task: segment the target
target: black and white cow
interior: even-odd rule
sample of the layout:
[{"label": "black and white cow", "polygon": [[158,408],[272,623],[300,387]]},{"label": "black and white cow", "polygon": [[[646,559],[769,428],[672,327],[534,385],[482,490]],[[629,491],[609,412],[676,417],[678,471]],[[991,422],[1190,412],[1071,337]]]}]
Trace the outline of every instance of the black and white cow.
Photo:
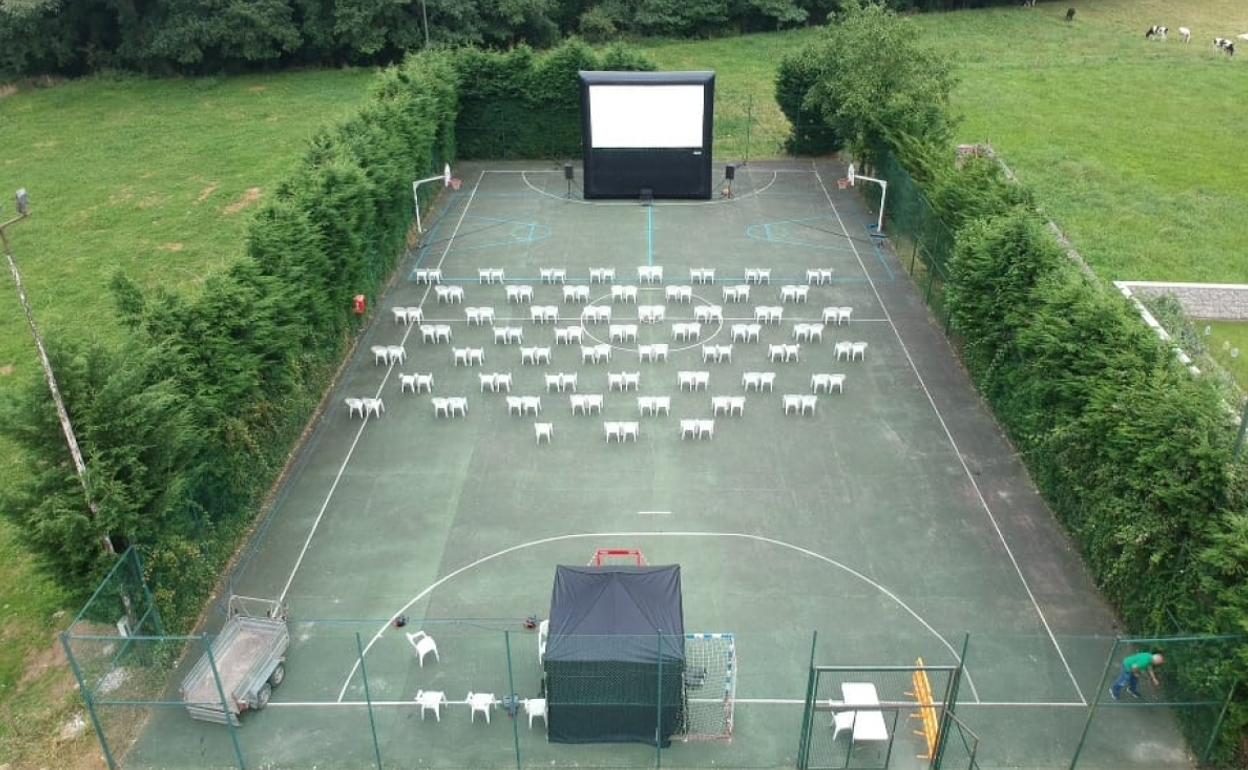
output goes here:
[{"label": "black and white cow", "polygon": [[1146,32],[1145,39],[1162,40],[1166,40],[1168,32],[1168,27],[1159,25],[1152,25]]},{"label": "black and white cow", "polygon": [[1234,41],[1226,38],[1218,37],[1214,39],[1214,47],[1225,52],[1230,56],[1234,55],[1235,48]]}]

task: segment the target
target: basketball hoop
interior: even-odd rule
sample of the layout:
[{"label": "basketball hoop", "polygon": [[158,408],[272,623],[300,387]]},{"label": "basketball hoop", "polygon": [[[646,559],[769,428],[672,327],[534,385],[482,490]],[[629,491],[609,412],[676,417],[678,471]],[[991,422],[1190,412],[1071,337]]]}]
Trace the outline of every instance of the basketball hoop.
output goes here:
[{"label": "basketball hoop", "polygon": [[848,165],[846,181],[848,185],[852,186],[855,184],[857,176],[855,166],[852,162]]}]

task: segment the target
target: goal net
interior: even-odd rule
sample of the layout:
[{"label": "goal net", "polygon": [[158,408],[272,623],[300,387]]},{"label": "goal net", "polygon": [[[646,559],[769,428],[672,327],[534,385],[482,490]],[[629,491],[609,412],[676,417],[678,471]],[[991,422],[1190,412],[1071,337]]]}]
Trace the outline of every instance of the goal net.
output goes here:
[{"label": "goal net", "polygon": [[732,737],[737,669],[734,638],[732,633],[700,633],[685,635],[685,666],[684,675],[685,709],[683,730],[679,737],[684,740],[726,740]]}]

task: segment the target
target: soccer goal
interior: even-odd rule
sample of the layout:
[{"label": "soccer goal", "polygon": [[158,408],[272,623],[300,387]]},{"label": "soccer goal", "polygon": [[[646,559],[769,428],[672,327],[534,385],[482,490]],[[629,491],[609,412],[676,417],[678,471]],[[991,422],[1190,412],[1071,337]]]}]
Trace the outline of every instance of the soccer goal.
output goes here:
[{"label": "soccer goal", "polygon": [[680,739],[687,741],[732,739],[737,669],[734,635],[730,633],[696,633],[685,635],[685,658],[684,681],[685,701],[684,724]]},{"label": "soccer goal", "polygon": [[606,566],[612,564],[623,563],[641,567],[646,565],[645,557],[639,549],[608,549],[600,548],[595,550],[590,566]]}]

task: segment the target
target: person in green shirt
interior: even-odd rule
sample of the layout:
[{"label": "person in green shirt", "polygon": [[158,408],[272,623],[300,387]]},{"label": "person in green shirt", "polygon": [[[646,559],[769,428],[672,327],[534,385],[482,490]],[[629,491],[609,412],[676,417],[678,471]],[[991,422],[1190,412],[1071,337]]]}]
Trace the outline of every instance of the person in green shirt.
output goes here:
[{"label": "person in green shirt", "polygon": [[1124,686],[1135,699],[1141,697],[1138,689],[1140,672],[1146,672],[1155,686],[1160,684],[1154,670],[1165,663],[1164,656],[1158,653],[1141,652],[1127,656],[1122,662],[1122,672],[1112,686],[1110,692],[1112,698],[1118,701]]}]

